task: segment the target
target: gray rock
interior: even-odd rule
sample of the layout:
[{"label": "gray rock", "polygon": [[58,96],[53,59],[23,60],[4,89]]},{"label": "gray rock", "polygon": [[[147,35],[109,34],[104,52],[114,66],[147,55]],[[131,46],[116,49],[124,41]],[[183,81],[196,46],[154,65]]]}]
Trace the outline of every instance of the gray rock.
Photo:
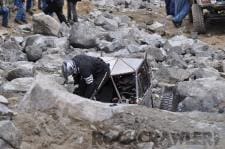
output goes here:
[{"label": "gray rock", "polygon": [[13,111],[12,111],[5,105],[1,103],[0,104],[0,121],[3,120],[11,120],[13,115]]},{"label": "gray rock", "polygon": [[127,50],[131,53],[144,52],[147,45],[142,45],[134,44],[130,44],[127,46]]},{"label": "gray rock", "polygon": [[[60,117],[58,118],[62,118],[69,117],[75,119],[85,120],[93,122],[98,121],[102,121],[110,118],[116,113],[123,111],[123,106],[110,107],[108,103],[102,103],[87,99],[78,96],[70,93],[62,86],[56,83],[55,80],[48,76],[42,75],[41,76],[40,74],[36,76],[36,80],[32,86],[32,88],[27,93],[22,101],[20,102],[19,107],[20,110],[27,112],[46,111],[44,112],[50,111],[54,108],[56,113],[54,113]],[[66,113],[59,112],[63,110],[68,109]]]},{"label": "gray rock", "polygon": [[149,34],[146,32],[142,31],[141,34],[142,35],[138,38],[140,38],[139,40],[143,43],[145,43],[151,46],[152,47],[157,47],[155,46],[159,44],[158,43],[164,44],[165,43],[165,39],[161,38],[163,37],[157,34]]},{"label": "gray rock", "polygon": [[41,48],[46,50],[46,48],[57,48],[64,49],[68,48],[69,43],[67,39],[67,37],[58,38],[58,37],[49,36],[35,35],[31,35],[33,36],[29,36],[26,41],[25,47],[32,46],[34,46],[41,47]]},{"label": "gray rock", "polygon": [[225,101],[225,91],[224,93],[225,85],[225,81],[223,80],[217,80],[214,78],[203,78],[205,79],[200,79],[192,81],[180,82],[178,83],[177,88],[177,93],[183,98],[180,100],[184,99],[179,105],[179,109],[181,109],[181,111],[192,111],[196,110],[206,112],[218,112],[221,105],[224,105]]},{"label": "gray rock", "polygon": [[1,86],[1,92],[4,93],[14,93],[23,92],[23,93],[27,91],[30,87],[31,86],[34,79],[29,77],[25,78],[18,78],[6,83]]},{"label": "gray rock", "polygon": [[42,13],[40,14],[35,14],[33,17],[33,30],[35,34],[40,34],[54,36],[58,36],[58,35],[60,28],[60,24],[52,17],[48,15],[46,15]]},{"label": "gray rock", "polygon": [[168,44],[166,46],[171,48],[172,47],[180,47],[190,45],[191,47],[194,43],[194,40],[190,38],[188,38],[182,35],[178,35],[180,36],[174,36],[174,37],[169,39],[166,44]]},{"label": "gray rock", "polygon": [[138,149],[153,149],[154,145],[154,143],[152,142],[147,143],[149,142],[145,143],[140,143],[137,145]]},{"label": "gray rock", "polygon": [[175,145],[173,146],[167,149],[204,149],[209,147],[202,145]]},{"label": "gray rock", "polygon": [[4,46],[3,44],[1,49],[0,47],[0,60],[8,62],[12,62],[19,61],[27,60],[26,56],[22,51],[22,49],[16,42],[8,41],[4,43]]},{"label": "gray rock", "polygon": [[220,78],[220,74],[216,69],[212,68],[201,68],[194,70],[194,72],[192,73],[192,77],[196,78],[194,79],[205,78],[212,78],[210,77]]},{"label": "gray rock", "polygon": [[96,39],[102,37],[103,37],[107,34],[102,32],[104,31],[102,30],[98,27],[94,26],[95,25],[89,22],[81,22],[79,23],[75,23],[72,27],[69,39],[70,40],[70,44],[75,47],[87,48],[91,48],[96,47]]},{"label": "gray rock", "polygon": [[222,71],[225,72],[225,60],[223,61],[222,62]]},{"label": "gray rock", "polygon": [[13,149],[13,147],[11,147],[8,143],[1,139],[0,140],[0,148],[3,149]]},{"label": "gray rock", "polygon": [[7,40],[9,41],[4,42],[4,45],[3,43],[2,48],[4,48],[10,50],[15,50],[22,51],[22,47],[15,41]]},{"label": "gray rock", "polygon": [[70,33],[70,28],[63,22],[60,26],[59,32],[59,36],[62,37],[69,37]]},{"label": "gray rock", "polygon": [[20,45],[24,42],[24,38],[20,36],[14,36],[16,37],[12,37],[12,41],[14,41],[18,44]]},{"label": "gray rock", "polygon": [[168,59],[166,60],[169,65],[174,66],[181,68],[187,68],[188,66],[188,65],[181,56],[174,52],[172,52],[167,55],[170,55],[166,58]]},{"label": "gray rock", "polygon": [[64,58],[59,54],[53,54],[49,55],[44,55],[43,58],[36,62],[35,65],[36,70],[38,70],[44,72],[55,73],[59,73],[60,70],[61,72],[61,66],[64,60]]},{"label": "gray rock", "polygon": [[191,76],[190,72],[184,69],[177,68],[161,67],[157,73],[156,71],[156,77],[159,82],[171,83],[172,84],[177,82],[182,81],[189,79],[190,75]]},{"label": "gray rock", "polygon": [[191,51],[190,51],[192,55],[200,57],[206,57],[210,56],[212,55],[209,55],[213,53],[209,51],[209,46],[205,44],[201,43],[196,43],[191,46]]},{"label": "gray rock", "polygon": [[0,103],[8,105],[9,101],[8,103],[8,98],[7,100],[4,96],[0,95]]},{"label": "gray rock", "polygon": [[129,144],[131,142],[135,140],[135,136],[136,134],[135,130],[126,130],[123,132],[122,133],[120,137],[120,142],[125,144]]},{"label": "gray rock", "polygon": [[26,65],[18,66],[18,67],[8,72],[7,76],[6,77],[7,80],[10,81],[17,78],[32,77],[34,77],[34,67],[31,63],[30,65],[28,64]]},{"label": "gray rock", "polygon": [[7,121],[0,121],[0,138],[6,142],[4,143],[6,143],[11,147],[17,149],[19,149],[22,141],[22,136],[20,132],[14,125],[11,121],[5,120]]},{"label": "gray rock", "polygon": [[40,47],[36,46],[27,46],[26,48],[26,52],[28,60],[34,62],[38,60],[42,57],[42,49]]},{"label": "gray rock", "polygon": [[107,140],[111,142],[117,140],[119,138],[120,132],[116,130],[109,130],[109,131],[104,134],[104,135],[107,139]]},{"label": "gray rock", "polygon": [[105,29],[111,31],[116,31],[114,30],[118,29],[118,22],[112,18],[112,19],[105,18],[104,16],[100,15],[95,21],[95,25],[100,26],[101,26]]},{"label": "gray rock", "polygon": [[155,48],[147,47],[145,51],[148,52],[146,53],[153,57],[156,61],[160,61],[161,62],[165,60],[167,55],[165,51],[161,48]]}]

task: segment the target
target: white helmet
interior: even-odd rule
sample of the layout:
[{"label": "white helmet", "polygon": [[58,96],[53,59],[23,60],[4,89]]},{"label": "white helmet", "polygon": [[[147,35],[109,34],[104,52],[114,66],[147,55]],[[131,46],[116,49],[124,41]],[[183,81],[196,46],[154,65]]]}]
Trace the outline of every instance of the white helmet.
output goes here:
[{"label": "white helmet", "polygon": [[74,62],[71,60],[67,60],[63,62],[62,67],[62,74],[65,79],[65,82],[63,83],[67,83],[68,79],[69,76],[73,74],[76,74],[77,72],[76,66]]}]

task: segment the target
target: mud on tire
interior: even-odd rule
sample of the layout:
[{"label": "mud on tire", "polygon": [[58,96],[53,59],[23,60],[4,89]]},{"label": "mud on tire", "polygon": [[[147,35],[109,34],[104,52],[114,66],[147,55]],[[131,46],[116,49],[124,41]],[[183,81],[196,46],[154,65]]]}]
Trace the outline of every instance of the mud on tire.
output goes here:
[{"label": "mud on tire", "polygon": [[197,4],[193,4],[192,7],[193,24],[194,31],[198,32],[199,33],[204,33],[206,32],[206,28],[205,21],[202,8]]}]

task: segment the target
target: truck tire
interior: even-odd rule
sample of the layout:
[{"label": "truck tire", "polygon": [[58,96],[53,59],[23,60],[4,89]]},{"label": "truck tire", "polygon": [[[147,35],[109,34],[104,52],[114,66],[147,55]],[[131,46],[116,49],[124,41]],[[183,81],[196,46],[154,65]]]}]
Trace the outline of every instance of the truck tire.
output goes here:
[{"label": "truck tire", "polygon": [[160,109],[170,111],[174,110],[173,109],[173,94],[171,93],[164,93],[161,98],[160,107]]},{"label": "truck tire", "polygon": [[206,31],[205,21],[202,8],[197,4],[193,4],[192,7],[193,24],[194,31],[198,32],[199,33],[205,33]]},{"label": "truck tire", "polygon": [[163,89],[161,99],[160,105],[160,109],[170,111],[177,112],[178,108],[179,100],[179,98],[176,93],[176,87],[174,86],[164,86]]}]

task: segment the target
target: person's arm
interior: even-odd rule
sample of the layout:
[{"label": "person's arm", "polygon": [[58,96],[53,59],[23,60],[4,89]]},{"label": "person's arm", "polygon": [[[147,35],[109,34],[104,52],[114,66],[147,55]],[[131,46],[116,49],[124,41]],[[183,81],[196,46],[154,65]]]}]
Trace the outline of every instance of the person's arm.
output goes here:
[{"label": "person's arm", "polygon": [[82,78],[83,76],[84,82],[85,82],[87,87],[86,88],[84,95],[84,97],[89,98],[92,96],[92,92],[93,93],[95,88],[93,74],[91,72],[90,68],[87,66],[86,66],[82,68],[85,68],[80,70],[81,74]]},{"label": "person's arm", "polygon": [[92,74],[91,73],[88,77],[84,78],[85,82],[87,85],[87,86],[84,97],[89,98],[91,97],[95,89],[94,79]]}]

